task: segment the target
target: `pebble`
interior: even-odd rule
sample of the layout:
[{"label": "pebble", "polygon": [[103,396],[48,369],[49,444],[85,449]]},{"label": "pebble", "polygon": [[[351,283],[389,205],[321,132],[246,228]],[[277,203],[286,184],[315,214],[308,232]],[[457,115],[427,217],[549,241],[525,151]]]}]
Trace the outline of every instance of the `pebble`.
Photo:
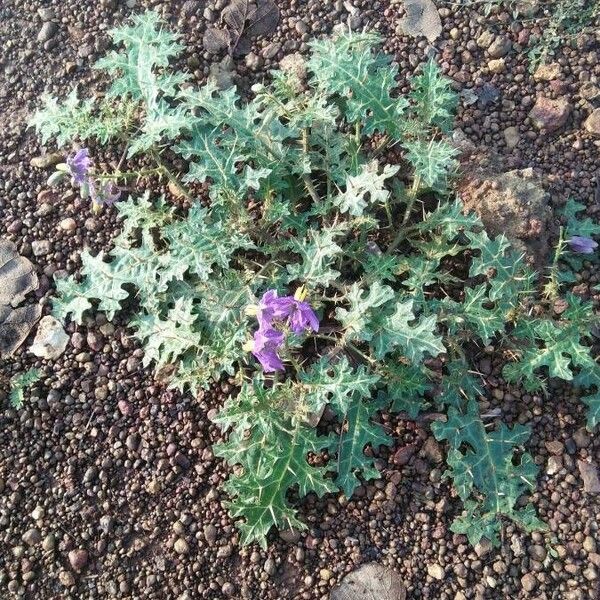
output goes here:
[{"label": "pebble", "polygon": [[529,115],[535,127],[550,132],[556,131],[565,124],[571,112],[572,108],[569,102],[565,98],[551,99],[540,95],[537,100]]},{"label": "pebble", "polygon": [[73,231],[77,228],[77,224],[75,220],[74,219],[70,217],[66,217],[59,222],[59,228],[63,230],[64,231]]},{"label": "pebble", "polygon": [[204,528],[203,532],[206,542],[210,545],[214,544],[217,538],[217,531],[216,527],[212,524],[207,524]]},{"label": "pebble", "polygon": [[443,580],[445,576],[445,571],[443,567],[436,563],[427,565],[427,572],[429,576],[435,579],[439,580]]},{"label": "pebble", "polygon": [[600,136],[600,108],[596,108],[587,118],[584,123],[584,127],[586,131],[596,136]]},{"label": "pebble", "polygon": [[31,243],[32,251],[35,257],[46,256],[52,252],[52,246],[50,240],[36,240]]},{"label": "pebble", "polygon": [[537,585],[537,581],[534,575],[530,573],[527,573],[521,577],[521,584],[523,588],[526,592],[530,592],[534,590]]},{"label": "pebble", "polygon": [[53,38],[56,34],[58,30],[58,25],[53,22],[45,22],[39,32],[37,36],[37,40],[40,44],[48,41]]},{"label": "pebble", "polygon": [[585,461],[579,460],[578,459],[577,464],[583,483],[583,490],[588,493],[599,494],[600,492],[600,481],[596,466]]},{"label": "pebble", "polygon": [[71,566],[77,573],[83,570],[87,564],[88,560],[88,554],[87,550],[80,548],[72,550],[68,553],[68,559]]},{"label": "pebble", "polygon": [[187,542],[184,538],[177,538],[177,539],[174,544],[174,550],[179,554],[183,555],[187,554],[189,550],[189,546]]},{"label": "pebble", "polygon": [[270,556],[265,562],[263,568],[263,569],[269,576],[273,576],[276,572],[276,566],[275,561]]},{"label": "pebble", "polygon": [[512,43],[510,39],[506,36],[497,36],[487,49],[489,55],[494,59],[499,59],[507,55],[510,51],[512,47]]},{"label": "pebble", "polygon": [[55,542],[55,537],[53,533],[48,533],[45,537],[42,543],[42,547],[44,551],[49,552],[54,550],[56,541]]},{"label": "pebble", "polygon": [[34,528],[31,528],[25,532],[22,537],[23,542],[24,542],[29,546],[33,546],[38,544],[41,540],[41,535],[38,529]]}]

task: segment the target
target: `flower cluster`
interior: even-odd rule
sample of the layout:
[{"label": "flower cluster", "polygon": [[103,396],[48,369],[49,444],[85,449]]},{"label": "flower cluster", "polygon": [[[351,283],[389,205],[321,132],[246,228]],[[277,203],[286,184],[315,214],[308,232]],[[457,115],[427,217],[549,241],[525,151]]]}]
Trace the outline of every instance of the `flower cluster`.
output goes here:
[{"label": "flower cluster", "polygon": [[301,287],[294,296],[278,297],[277,290],[270,290],[265,293],[257,306],[249,307],[247,312],[256,316],[259,326],[258,330],[254,333],[253,340],[246,346],[260,362],[265,372],[272,372],[284,369],[284,365],[278,353],[286,338],[285,332],[281,330],[281,326],[289,328],[294,334],[299,335],[309,330],[317,332],[319,328],[319,320],[312,308],[304,299],[306,292]]},{"label": "flower cluster", "polygon": [[93,209],[97,211],[104,205],[110,206],[120,198],[120,189],[111,181],[99,184],[91,175],[91,166],[92,162],[89,156],[89,149],[83,148],[69,156],[66,163],[74,184],[80,186],[82,193],[82,197],[91,197]]},{"label": "flower cluster", "polygon": [[598,243],[592,239],[588,237],[582,236],[572,236],[567,242],[573,252],[584,254],[592,254],[598,246]]}]

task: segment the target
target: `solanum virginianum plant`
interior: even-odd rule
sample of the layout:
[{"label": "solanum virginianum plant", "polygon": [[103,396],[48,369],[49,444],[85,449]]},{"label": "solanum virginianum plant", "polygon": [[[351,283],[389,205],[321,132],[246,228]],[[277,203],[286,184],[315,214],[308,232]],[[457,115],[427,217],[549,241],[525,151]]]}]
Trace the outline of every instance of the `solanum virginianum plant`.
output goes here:
[{"label": "solanum virginianum plant", "polygon": [[[123,227],[110,252],[82,253],[80,275],[56,280],[55,316],[81,323],[85,312],[100,309],[110,320],[118,310],[131,315],[130,327],[144,345],[144,363],[170,375],[170,385],[194,392],[227,375],[239,385],[215,418],[228,439],[214,450],[236,469],[227,482],[228,506],[239,527],[242,541],[265,544],[271,528],[304,528],[288,496],[291,489],[299,495],[341,493],[350,498],[361,483],[380,476],[373,456],[395,441],[379,422],[379,411],[397,411],[412,419],[429,406],[448,417],[432,426],[435,437],[448,442],[448,470],[465,510],[451,527],[476,543],[484,536],[497,543],[504,516],[529,529],[543,526],[530,506],[516,501],[535,486],[536,465],[525,450],[529,428],[480,415],[478,402],[487,391],[469,362],[486,346],[498,342],[513,350],[504,374],[510,383],[543,392],[546,377],[559,377],[590,389],[588,425],[593,429],[600,417],[600,370],[586,345],[593,316],[590,305],[567,293],[567,308],[558,317],[549,306],[560,292],[559,259],[568,252],[566,239],[560,246],[545,299],[541,294],[543,282],[502,236],[490,240],[477,216],[465,213],[459,201],[451,198],[446,185],[455,167],[455,150],[447,138],[457,97],[433,61],[423,65],[406,97],[398,94],[396,66],[376,49],[380,39],[373,34],[345,34],[311,43],[305,71],[273,72],[268,83],[254,86],[250,100],[241,99],[234,88],[222,91],[210,82],[198,89],[168,66],[182,48],[156,15],[150,11],[111,33],[118,48],[95,65],[111,75],[112,83],[101,100],[78,101],[74,92],[63,105],[50,98],[33,120],[45,141],[53,137],[59,145],[79,145],[52,183],[68,174],[97,207],[114,201],[124,180],[156,174],[170,178],[189,197],[190,210],[178,209],[149,192],[116,203]],[[118,144],[128,159],[142,154],[155,164],[149,168],[98,173],[85,142]],[[185,186],[206,182],[209,198],[200,203]],[[167,156],[183,158],[184,170],[178,173]],[[327,406],[328,427],[316,428]]]}]

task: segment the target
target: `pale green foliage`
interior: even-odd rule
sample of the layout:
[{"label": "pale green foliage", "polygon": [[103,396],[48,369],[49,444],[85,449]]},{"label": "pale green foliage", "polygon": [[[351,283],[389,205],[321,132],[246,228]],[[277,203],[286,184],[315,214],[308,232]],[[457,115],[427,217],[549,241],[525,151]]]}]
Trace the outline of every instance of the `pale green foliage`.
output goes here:
[{"label": "pale green foliage", "polygon": [[24,399],[24,391],[35,383],[40,380],[42,374],[40,370],[32,367],[26,371],[11,378],[10,383],[11,387],[9,397],[12,408],[18,409],[22,408]]},{"label": "pale green foliage", "polygon": [[[504,375],[533,389],[543,377],[559,376],[588,389],[589,426],[598,423],[598,374],[586,344],[591,322],[590,308],[572,297],[562,316],[530,311],[537,299],[537,277],[502,235],[490,240],[477,216],[464,213],[460,201],[433,202],[431,192],[444,190],[455,165],[455,151],[447,139],[456,95],[431,61],[413,80],[408,98],[397,93],[395,66],[374,48],[379,38],[370,34],[346,34],[312,43],[305,82],[292,73],[274,72],[271,83],[254,87],[254,98],[243,100],[234,88],[222,91],[210,82],[199,89],[181,85],[185,78],[169,69],[181,46],[154,13],[147,13],[111,33],[120,48],[98,63],[113,77],[108,95],[134,107],[137,122],[123,143],[130,155],[143,151],[174,182],[182,183],[169,168],[175,153],[184,158],[182,181],[206,184],[210,202],[204,206],[187,191],[188,208],[181,209],[147,195],[117,204],[123,227],[110,252],[81,253],[81,276],[57,280],[53,314],[81,322],[94,307],[111,318],[119,311],[129,314],[133,333],[144,343],[144,365],[151,365],[176,388],[196,392],[227,373],[240,385],[214,418],[228,436],[214,451],[235,468],[226,486],[232,516],[238,520],[242,541],[264,544],[271,528],[303,528],[288,494],[343,492],[349,499],[359,485],[376,476],[380,449],[395,442],[380,421],[380,411],[400,411],[414,418],[424,407],[449,411],[448,423],[435,425],[436,436],[449,442],[449,471],[467,510],[453,527],[476,541],[485,536],[496,541],[503,516],[529,527],[539,525],[530,508],[516,509],[518,497],[532,488],[535,470],[527,453],[515,458],[528,439],[526,427],[486,429],[476,404],[486,387],[469,373],[468,356],[496,340],[511,348],[516,361],[506,367]],[[277,376],[261,375],[254,357],[243,348],[257,327],[249,309],[269,289],[291,296],[300,287],[322,323],[318,334],[288,335],[280,354],[287,368]],[[62,142],[81,136],[81,128],[69,129],[63,118],[49,128],[41,117],[36,124],[45,136],[58,135]],[[392,144],[404,154],[406,169],[385,163],[386,147]],[[324,413],[330,422],[315,430]]]},{"label": "pale green foliage", "polygon": [[484,536],[493,543],[499,543],[498,535],[501,528],[500,516],[508,517],[526,529],[539,529],[544,527],[530,507],[516,508],[516,502],[522,494],[535,488],[535,477],[538,469],[529,454],[522,454],[516,461],[514,456],[515,450],[525,443],[529,436],[529,430],[521,425],[516,425],[511,429],[501,423],[497,429],[487,430],[482,421],[476,403],[470,400],[465,411],[460,413],[455,407],[449,407],[447,423],[435,422],[432,427],[437,440],[448,440],[450,447],[447,458],[449,469],[446,474],[451,476],[460,497],[465,503],[466,513],[454,521],[451,527],[452,531],[466,534],[472,544],[477,544]]}]

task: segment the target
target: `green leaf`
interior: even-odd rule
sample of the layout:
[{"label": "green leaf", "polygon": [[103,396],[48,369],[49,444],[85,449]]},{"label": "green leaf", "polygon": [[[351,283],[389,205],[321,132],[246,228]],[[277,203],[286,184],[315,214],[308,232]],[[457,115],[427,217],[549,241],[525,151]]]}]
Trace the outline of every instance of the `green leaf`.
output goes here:
[{"label": "green leaf", "polygon": [[39,369],[32,367],[26,371],[12,377],[10,381],[11,387],[9,396],[10,402],[12,407],[18,410],[22,408],[24,399],[24,390],[30,387],[35,383],[40,380],[42,373]]},{"label": "green leaf", "polygon": [[406,158],[412,165],[415,171],[415,176],[419,178],[425,186],[435,190],[445,190],[447,186],[447,177],[458,167],[455,158],[459,152],[447,142],[443,140],[423,140],[405,141],[403,145],[407,151]]},{"label": "green leaf", "polygon": [[405,365],[400,363],[396,363],[392,360],[385,364],[382,368],[384,380],[387,384],[387,389],[384,396],[387,402],[391,402],[390,410],[394,412],[406,412],[411,419],[415,419],[422,410],[424,401],[423,395],[431,390],[432,386],[425,368],[421,366]]},{"label": "green leaf", "polygon": [[362,289],[358,283],[353,283],[346,295],[346,299],[349,304],[349,308],[347,309],[340,307],[336,308],[336,318],[341,324],[344,331],[344,337],[346,341],[351,341],[355,339],[362,340],[369,340],[373,337],[373,333],[369,327],[369,323],[375,316],[374,309],[380,308],[385,305],[394,298],[394,291],[388,286],[375,282],[370,287],[368,291]]},{"label": "green leaf", "polygon": [[435,422],[431,427],[437,440],[448,440],[450,447],[447,459],[449,468],[445,475],[452,477],[460,498],[465,501],[466,515],[453,524],[453,530],[468,534],[470,544],[476,545],[484,535],[495,545],[499,545],[500,517],[507,517],[528,528],[538,528],[540,522],[531,520],[531,512],[516,507],[517,500],[526,492],[535,489],[535,477],[538,469],[530,455],[526,453],[517,458],[514,451],[528,440],[529,429],[518,424],[511,429],[502,424],[495,430],[487,431],[481,419],[475,401],[470,401],[466,413],[462,413],[453,407],[449,407],[447,423]]},{"label": "green leaf", "polygon": [[193,312],[192,300],[179,299],[175,300],[174,305],[169,311],[165,320],[156,314],[149,314],[141,315],[133,319],[131,323],[135,330],[135,335],[144,342],[144,357],[142,362],[145,367],[154,361],[157,370],[169,364],[174,364],[176,360],[189,350],[200,346],[201,336],[195,324],[197,317]]},{"label": "green leaf", "polygon": [[591,368],[583,369],[573,380],[574,384],[583,388],[590,388],[595,386],[596,390],[594,393],[584,396],[580,399],[588,406],[587,415],[587,427],[591,432],[600,422],[600,367],[597,363]]},{"label": "green leaf", "polygon": [[372,52],[372,48],[380,43],[380,37],[374,34],[353,34],[343,33],[334,39],[315,40],[310,43],[312,53],[307,65],[312,74],[311,84],[329,95],[337,95],[345,100],[344,114],[350,123],[361,122],[367,135],[377,132],[387,133],[394,139],[400,139],[402,134],[401,124],[404,110],[408,104],[407,99],[392,97],[391,92],[396,85],[397,66],[391,66],[389,57],[381,54]]},{"label": "green leaf", "polygon": [[299,379],[305,390],[309,406],[313,412],[319,412],[326,403],[330,403],[338,416],[343,419],[348,411],[350,403],[357,397],[370,398],[373,386],[380,380],[379,376],[368,371],[366,367],[362,365],[355,369],[351,367],[346,356],[341,357],[336,363],[329,357],[323,356],[306,370],[299,373]]},{"label": "green leaf", "polygon": [[185,264],[191,273],[195,274],[202,280],[207,280],[213,271],[215,265],[223,269],[228,268],[232,255],[236,250],[253,248],[253,244],[248,236],[235,229],[226,227],[224,222],[216,220],[209,222],[209,210],[196,203],[190,209],[185,219],[177,220],[163,227],[161,233],[169,244],[169,249],[172,259]]},{"label": "green leaf", "polygon": [[308,231],[308,236],[304,240],[292,239],[289,243],[290,250],[301,256],[301,263],[286,265],[290,281],[300,280],[311,288],[318,286],[326,286],[341,273],[331,268],[338,255],[342,252],[342,248],[333,241],[345,231],[341,225],[317,230],[312,229]]},{"label": "green leaf", "polygon": [[421,73],[411,78],[412,90],[410,94],[416,119],[421,125],[431,125],[437,127],[446,133],[450,132],[454,118],[454,113],[458,104],[458,95],[452,90],[449,79],[443,77],[438,66],[432,59],[422,66]]},{"label": "green leaf", "polygon": [[441,353],[446,352],[441,337],[435,333],[437,328],[437,320],[435,316],[417,318],[413,312],[413,301],[409,300],[405,302],[397,302],[394,313],[390,316],[377,319],[374,324],[374,333],[372,344],[376,358],[381,359],[387,354],[400,348],[406,357],[413,363],[419,363],[426,353],[434,357]]},{"label": "green leaf", "polygon": [[562,211],[567,220],[567,224],[565,234],[567,239],[575,235],[585,237],[591,237],[595,235],[600,235],[600,223],[596,223],[584,214],[582,218],[577,215],[582,212],[586,211],[586,205],[569,198],[566,203]]},{"label": "green leaf", "polygon": [[349,500],[354,491],[361,483],[357,476],[359,472],[365,480],[379,478],[380,474],[375,466],[373,457],[364,453],[365,447],[369,445],[375,449],[382,445],[390,446],[393,440],[385,433],[381,425],[371,421],[373,414],[384,407],[385,402],[369,400],[359,393],[354,393],[345,415],[346,426],[339,438],[337,445],[337,474],[336,483]]},{"label": "green leaf", "polygon": [[[296,517],[296,513],[287,500],[288,489],[297,487],[300,497],[312,492],[319,496],[337,489],[333,481],[324,477],[327,468],[311,466],[307,461],[307,453],[317,453],[329,443],[329,438],[318,438],[314,430],[297,422],[290,422],[282,411],[271,410],[269,414],[270,421],[268,427],[252,427],[250,434],[243,437],[234,432],[227,443],[215,446],[215,455],[224,457],[233,464],[240,463],[244,470],[230,478],[225,489],[232,499],[227,505],[233,518],[242,519],[238,524],[241,534],[241,543],[246,544],[256,541],[265,549],[267,544],[266,537],[272,526],[281,530],[290,528],[303,529],[307,527]],[[252,417],[246,418],[241,409],[235,418],[252,422]],[[253,411],[256,404],[248,407]]]},{"label": "green leaf", "polygon": [[398,171],[399,167],[395,166],[385,165],[382,173],[378,175],[378,165],[377,161],[372,161],[361,166],[360,172],[356,176],[349,175],[346,183],[346,187],[345,191],[334,198],[333,203],[339,207],[341,213],[348,213],[353,216],[362,216],[365,209],[369,204],[382,204],[388,199],[390,192],[385,189],[384,185],[385,180],[391,177]]}]

